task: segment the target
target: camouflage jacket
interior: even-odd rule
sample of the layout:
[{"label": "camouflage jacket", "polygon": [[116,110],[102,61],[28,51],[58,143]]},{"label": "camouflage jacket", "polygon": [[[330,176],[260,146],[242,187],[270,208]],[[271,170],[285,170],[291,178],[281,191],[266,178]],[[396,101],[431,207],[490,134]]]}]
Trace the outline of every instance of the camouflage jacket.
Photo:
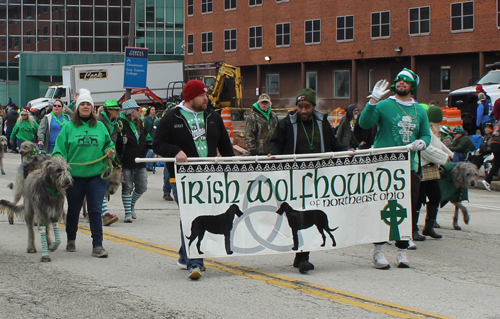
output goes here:
[{"label": "camouflage jacket", "polygon": [[267,155],[269,150],[270,140],[276,128],[278,123],[278,119],[276,114],[271,111],[269,121],[258,111],[254,109],[252,113],[247,117],[246,121],[245,138],[245,142],[251,155]]}]

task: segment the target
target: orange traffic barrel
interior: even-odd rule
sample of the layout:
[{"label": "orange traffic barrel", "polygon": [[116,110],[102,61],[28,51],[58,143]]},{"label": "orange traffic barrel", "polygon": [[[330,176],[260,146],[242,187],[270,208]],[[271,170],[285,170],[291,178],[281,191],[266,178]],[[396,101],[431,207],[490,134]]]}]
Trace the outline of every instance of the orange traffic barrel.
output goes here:
[{"label": "orange traffic barrel", "polygon": [[234,144],[234,127],[232,126],[227,127],[226,125],[226,129],[230,138],[231,144],[235,145]]},{"label": "orange traffic barrel", "polygon": [[227,108],[225,108],[221,110],[221,116],[223,120],[225,128],[233,127],[232,126],[231,109]]},{"label": "orange traffic barrel", "polygon": [[448,107],[443,107],[441,108],[443,112],[443,118],[440,124],[440,126],[443,126],[448,124],[448,112],[450,108]]},{"label": "orange traffic barrel", "polygon": [[449,108],[447,116],[447,123],[450,127],[454,128],[458,126],[463,126],[463,122],[461,116],[461,110],[460,110],[456,108]]},{"label": "orange traffic barrel", "polygon": [[346,112],[345,110],[339,107],[332,111],[332,116],[330,122],[331,126],[334,128],[338,127],[342,119]]}]

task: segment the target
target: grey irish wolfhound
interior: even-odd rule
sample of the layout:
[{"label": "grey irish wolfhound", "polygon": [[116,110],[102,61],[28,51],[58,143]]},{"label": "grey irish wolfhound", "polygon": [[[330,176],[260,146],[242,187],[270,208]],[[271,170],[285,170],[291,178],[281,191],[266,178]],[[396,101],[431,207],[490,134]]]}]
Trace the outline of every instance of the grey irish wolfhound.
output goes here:
[{"label": "grey irish wolfhound", "polygon": [[[58,223],[63,213],[63,207],[65,198],[66,190],[73,182],[70,172],[70,167],[63,158],[54,158],[43,162],[42,168],[34,171],[27,176],[24,185],[24,193],[31,196],[24,196],[24,204],[17,207],[14,203],[4,200],[0,200],[0,209],[19,213],[23,212],[28,230],[28,242],[27,253],[36,253],[34,234],[34,222],[38,223],[41,230],[41,237],[42,255],[41,262],[50,262],[49,250],[54,252],[61,243]],[[55,240],[53,243],[50,237],[50,228],[52,224]]]},{"label": "grey irish wolfhound", "polygon": [[0,136],[0,170],[2,175],[4,175],[6,174],[4,170],[3,163],[4,151],[8,144],[7,143],[7,139],[5,136],[1,135]]},{"label": "grey irish wolfhound", "polygon": [[24,141],[23,143],[22,141],[19,151],[20,155],[21,154],[23,162],[31,159],[31,157],[38,153],[37,151],[37,147],[38,145],[30,141]]},{"label": "grey irish wolfhound", "polygon": [[[26,160],[19,166],[14,183],[9,183],[7,187],[13,190],[14,194],[14,199],[13,204],[17,205],[23,195],[24,189],[24,184],[27,177],[31,172],[38,169],[42,167],[43,162],[49,159],[51,156],[44,154],[37,154],[32,156],[31,160]],[[14,214],[11,210],[8,214],[9,224],[14,224]]]}]

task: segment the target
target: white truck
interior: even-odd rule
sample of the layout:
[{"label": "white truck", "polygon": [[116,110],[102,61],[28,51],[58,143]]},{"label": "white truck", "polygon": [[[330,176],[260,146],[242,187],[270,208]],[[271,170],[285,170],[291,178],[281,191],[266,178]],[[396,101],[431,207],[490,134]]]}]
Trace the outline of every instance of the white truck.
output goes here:
[{"label": "white truck", "polygon": [[447,101],[447,106],[457,108],[461,111],[464,128],[470,135],[475,134],[476,128],[476,123],[478,100],[476,93],[476,86],[480,84],[491,99],[492,104],[500,97],[500,92],[499,88],[500,84],[500,61],[491,65],[487,65],[490,69],[490,71],[478,81],[475,85],[462,88],[450,92]]},{"label": "white truck", "polygon": [[[78,93],[81,88],[88,89],[91,93],[95,105],[103,105],[106,100],[113,99],[118,100],[124,95],[125,91],[123,87],[124,79],[124,63],[106,63],[102,64],[91,64],[63,66],[62,71],[63,85],[48,86],[45,96],[29,101],[28,106],[31,111],[40,111],[58,99],[62,100],[65,105],[69,105],[72,100],[75,93]],[[162,101],[165,101],[167,94],[167,87],[169,82],[182,81],[184,77],[183,61],[148,61],[147,80],[147,86],[150,91],[145,94],[133,94],[132,98],[136,100],[138,104],[151,104],[151,91],[156,98],[160,96]]]}]

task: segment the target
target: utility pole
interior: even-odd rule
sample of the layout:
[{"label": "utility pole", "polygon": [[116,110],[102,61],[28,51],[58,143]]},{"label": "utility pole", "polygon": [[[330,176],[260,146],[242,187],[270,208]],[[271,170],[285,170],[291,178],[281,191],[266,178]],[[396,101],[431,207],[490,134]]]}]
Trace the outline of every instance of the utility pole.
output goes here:
[{"label": "utility pole", "polygon": [[[129,29],[128,46],[130,47],[134,47],[135,45],[135,34],[136,14],[136,0],[131,0],[130,19]],[[125,100],[127,100],[131,98],[131,89],[126,89],[125,96]],[[125,62],[124,65],[125,67]]]}]

